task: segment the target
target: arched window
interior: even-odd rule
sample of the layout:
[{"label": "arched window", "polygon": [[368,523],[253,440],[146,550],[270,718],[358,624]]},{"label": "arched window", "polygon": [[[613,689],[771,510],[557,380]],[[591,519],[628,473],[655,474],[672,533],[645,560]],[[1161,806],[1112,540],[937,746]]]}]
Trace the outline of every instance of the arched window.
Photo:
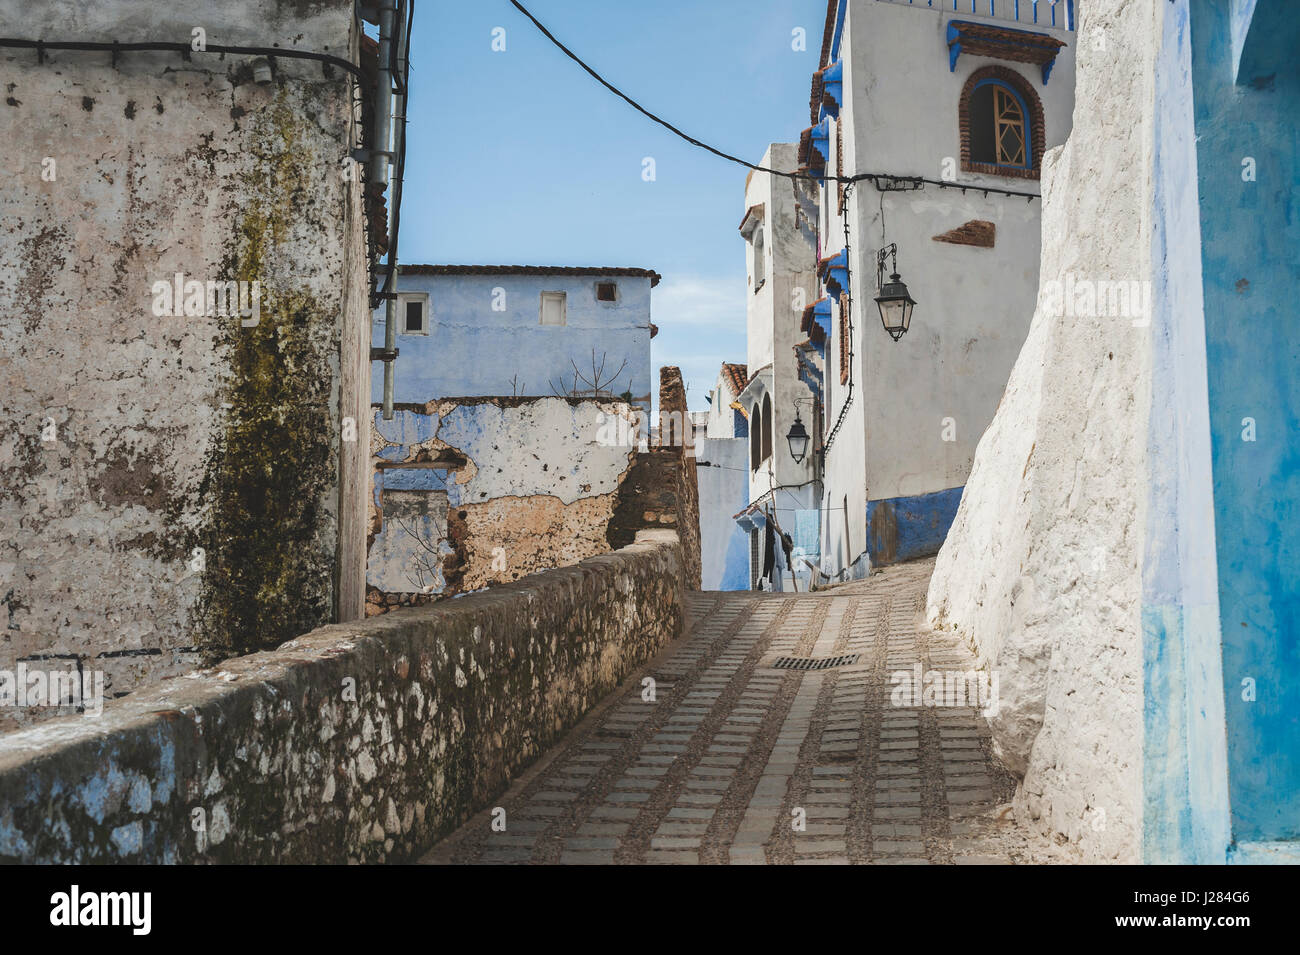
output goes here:
[{"label": "arched window", "polygon": [[765,395],[763,402],[762,415],[763,424],[762,437],[762,461],[771,457],[773,452],[773,437],[772,432],[773,424],[772,409],[770,396]]},{"label": "arched window", "polygon": [[1041,103],[1031,83],[1009,68],[998,66],[987,66],[975,71],[966,82],[959,106],[962,170],[1022,178],[1038,178],[1044,142],[1043,117]]},{"label": "arched window", "polygon": [[757,470],[762,460],[762,444],[764,431],[763,422],[763,416],[759,406],[756,402],[751,410],[750,433],[751,455],[751,470]]}]

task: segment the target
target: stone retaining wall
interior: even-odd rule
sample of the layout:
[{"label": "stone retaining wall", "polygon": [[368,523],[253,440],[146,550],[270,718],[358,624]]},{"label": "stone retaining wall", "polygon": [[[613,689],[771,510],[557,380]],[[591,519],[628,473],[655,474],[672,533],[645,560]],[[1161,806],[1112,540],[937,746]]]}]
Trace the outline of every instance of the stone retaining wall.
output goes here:
[{"label": "stone retaining wall", "polygon": [[476,594],[349,624],[326,626],[272,650],[228,660],[219,667],[169,680],[109,704],[97,720],[73,715],[0,738],[0,862],[291,863],[410,861],[504,790],[512,778],[639,665],[682,632],[684,567],[676,534],[648,530],[623,549]]}]

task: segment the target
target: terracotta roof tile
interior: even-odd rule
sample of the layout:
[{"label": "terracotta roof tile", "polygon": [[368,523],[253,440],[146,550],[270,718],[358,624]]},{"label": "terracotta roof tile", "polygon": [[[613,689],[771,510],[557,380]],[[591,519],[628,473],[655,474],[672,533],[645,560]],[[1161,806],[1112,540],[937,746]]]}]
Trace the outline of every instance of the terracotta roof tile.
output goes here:
[{"label": "terracotta roof tile", "polygon": [[748,373],[746,364],[728,363],[723,363],[721,367],[724,378],[730,386],[734,395],[739,395],[747,383]]},{"label": "terracotta roof tile", "polygon": [[973,55],[1043,65],[1053,61],[1060,49],[1066,46],[1065,42],[1049,35],[1035,32],[969,21],[950,21],[950,29],[958,35],[958,39],[950,41],[949,46],[960,41],[961,52]]},{"label": "terracotta roof tile", "polygon": [[820,108],[823,102],[824,96],[823,71],[819,70],[813,74],[810,101],[810,122],[815,125],[819,120]]},{"label": "terracotta roof tile", "polygon": [[798,147],[797,160],[801,169],[808,169],[820,175],[825,168],[825,160],[817,150],[812,147],[812,134],[817,124],[813,127],[807,128],[801,133]]},{"label": "terracotta roof tile", "polygon": [[827,12],[823,37],[823,42],[818,67],[828,65],[828,59],[833,40],[838,0],[827,0]]}]

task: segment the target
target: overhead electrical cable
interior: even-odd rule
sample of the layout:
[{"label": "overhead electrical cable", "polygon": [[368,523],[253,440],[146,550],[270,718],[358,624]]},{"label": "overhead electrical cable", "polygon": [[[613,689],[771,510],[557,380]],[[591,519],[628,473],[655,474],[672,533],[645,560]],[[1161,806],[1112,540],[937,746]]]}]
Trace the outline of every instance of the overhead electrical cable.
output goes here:
[{"label": "overhead electrical cable", "polygon": [[723,159],[752,170],[789,178],[850,183],[868,180],[879,185],[880,181],[891,183],[892,191],[900,184],[907,183],[917,190],[927,184],[936,186],[981,192],[987,195],[993,193],[1031,200],[1042,197],[1037,193],[1011,190],[952,181],[937,180],[916,176],[904,176],[874,173],[861,173],[850,176],[818,175],[806,170],[785,171],[755,164],[717,148],[691,135],[649,110],[606,79],[563,43],[531,12],[518,0],[509,0],[512,6],[529,19],[540,32],[561,51],[601,85],[652,121],[689,143]]}]

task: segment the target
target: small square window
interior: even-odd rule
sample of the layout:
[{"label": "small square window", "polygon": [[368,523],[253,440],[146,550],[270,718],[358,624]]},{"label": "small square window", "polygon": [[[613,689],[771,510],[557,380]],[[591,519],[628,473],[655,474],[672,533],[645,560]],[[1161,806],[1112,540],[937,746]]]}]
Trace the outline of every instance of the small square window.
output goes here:
[{"label": "small square window", "polygon": [[424,332],[424,314],[423,303],[417,300],[408,300],[406,304],[405,319],[405,332],[410,333]]},{"label": "small square window", "polygon": [[422,292],[417,294],[402,294],[398,296],[397,306],[399,326],[401,333],[407,335],[427,335],[429,330],[428,301],[428,296]]},{"label": "small square window", "polygon": [[540,324],[544,326],[563,326],[567,324],[566,311],[566,292],[541,292]]},{"label": "small square window", "polygon": [[617,287],[616,283],[610,282],[602,282],[596,284],[596,297],[598,301],[607,302],[615,302],[617,299]]}]

